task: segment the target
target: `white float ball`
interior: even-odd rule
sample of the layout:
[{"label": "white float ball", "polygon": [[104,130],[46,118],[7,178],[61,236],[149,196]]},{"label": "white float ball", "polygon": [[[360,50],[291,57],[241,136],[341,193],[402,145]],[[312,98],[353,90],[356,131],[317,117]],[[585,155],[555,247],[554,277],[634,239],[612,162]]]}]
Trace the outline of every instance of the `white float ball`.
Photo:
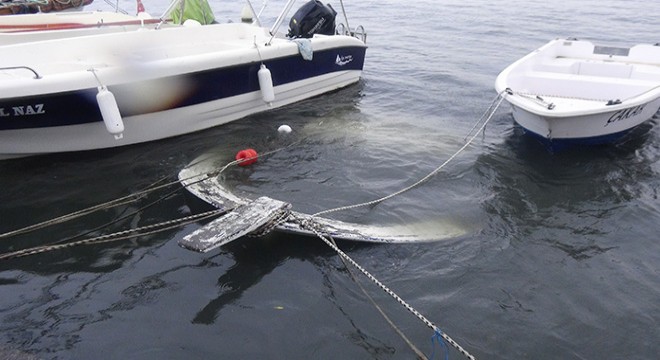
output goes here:
[{"label": "white float ball", "polygon": [[288,134],[292,132],[292,128],[290,126],[286,125],[282,125],[278,128],[278,132],[281,134]]}]

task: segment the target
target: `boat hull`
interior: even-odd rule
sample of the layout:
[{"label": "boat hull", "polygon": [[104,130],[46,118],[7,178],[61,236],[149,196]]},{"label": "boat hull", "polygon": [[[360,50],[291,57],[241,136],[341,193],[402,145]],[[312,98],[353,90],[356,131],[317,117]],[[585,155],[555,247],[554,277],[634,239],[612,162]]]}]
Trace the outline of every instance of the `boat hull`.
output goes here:
[{"label": "boat hull", "polygon": [[601,145],[615,143],[635,128],[653,117],[658,111],[660,107],[660,98],[643,104],[617,110],[581,116],[569,117],[559,117],[543,116],[512,104],[512,114],[515,122],[523,128],[527,134],[542,142],[546,147],[552,150],[560,150],[576,146]]},{"label": "boat hull", "polygon": [[[293,210],[292,216],[274,226],[271,231],[281,233],[316,237],[318,235],[308,227],[302,227],[302,223],[307,222],[314,225],[318,231],[337,240],[355,241],[373,243],[409,243],[432,242],[461,237],[475,230],[461,224],[440,218],[427,222],[409,222],[404,225],[365,224],[346,222],[300,212]],[[202,211],[207,211],[209,205],[214,208],[225,211],[230,211],[238,206],[250,203],[251,199],[235,194],[222,182],[223,176],[209,176],[225,166],[223,157],[211,152],[200,156],[179,172],[178,179],[192,197],[193,203],[202,204]],[[214,236],[213,230],[206,235]]]},{"label": "boat hull", "polygon": [[[198,56],[165,56],[150,64],[137,63],[129,66],[100,68],[95,79],[93,72],[77,69],[61,81],[56,81],[59,74],[52,75],[53,80],[48,80],[48,73],[40,79],[29,79],[34,75],[23,68],[19,80],[8,76],[7,88],[0,87],[0,159],[57,152],[65,152],[115,147],[172,137],[213,127],[256,113],[270,110],[344,87],[359,81],[363,67],[366,48],[358,39],[340,36],[319,37],[311,62],[302,58],[295,43],[286,40],[258,53],[253,45],[217,52],[203,53]],[[120,139],[108,132],[96,97],[100,83],[103,78],[103,84],[114,96],[125,127]],[[257,74],[262,64],[271,72],[275,100],[264,102]],[[110,35],[121,40],[121,34]],[[17,82],[12,91],[11,81]]]}]

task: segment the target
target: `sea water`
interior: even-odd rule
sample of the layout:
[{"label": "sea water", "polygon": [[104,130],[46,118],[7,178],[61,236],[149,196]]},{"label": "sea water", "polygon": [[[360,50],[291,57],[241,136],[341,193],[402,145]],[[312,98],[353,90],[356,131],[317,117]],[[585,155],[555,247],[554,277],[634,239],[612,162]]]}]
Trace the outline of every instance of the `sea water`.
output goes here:
[{"label": "sea water", "polygon": [[[520,132],[504,102],[475,141],[432,178],[412,190],[375,206],[332,214],[338,219],[360,223],[417,226],[420,232],[452,226],[461,229],[462,235],[440,241],[406,245],[374,245],[339,243],[340,248],[478,359],[656,359],[660,351],[660,200],[660,131],[654,119],[621,144],[552,154]],[[365,26],[369,48],[361,82],[349,88],[199,133],[127,148],[0,161],[0,232],[9,231],[136,192],[154,183],[174,180],[177,172],[198,156],[214,156],[220,163],[232,161],[236,152],[247,147],[266,152],[298,142],[245,168],[230,168],[222,179],[242,196],[265,195],[291,202],[296,210],[310,212],[377,199],[411,185],[441,165],[465,143],[465,138],[495,97],[494,79],[507,65],[554,38],[572,37],[617,46],[659,42],[657,21],[660,5],[657,1],[431,1],[344,1],[351,27]],[[362,293],[361,285],[413,345],[428,356],[443,357],[441,346],[432,342],[433,331],[370,281],[354,271],[358,286],[334,251],[316,238],[285,235],[243,239],[205,255],[181,249],[175,242],[202,225],[195,223],[164,232],[119,242],[71,248],[0,262],[0,354],[45,359],[330,359],[411,359],[417,356]],[[2,252],[51,243],[81,235],[90,237],[187,216],[195,211],[190,198],[183,193],[164,190],[133,203],[18,237],[0,240]],[[219,22],[238,21],[243,1],[210,1]],[[269,1],[262,15],[265,23],[273,22],[283,1]],[[168,5],[163,1],[145,1],[146,10],[158,15]],[[285,136],[276,131],[284,123],[294,130]],[[121,1],[123,8],[134,12],[134,3]],[[462,358],[452,348],[450,359]],[[340,12],[340,3],[329,1]]]}]

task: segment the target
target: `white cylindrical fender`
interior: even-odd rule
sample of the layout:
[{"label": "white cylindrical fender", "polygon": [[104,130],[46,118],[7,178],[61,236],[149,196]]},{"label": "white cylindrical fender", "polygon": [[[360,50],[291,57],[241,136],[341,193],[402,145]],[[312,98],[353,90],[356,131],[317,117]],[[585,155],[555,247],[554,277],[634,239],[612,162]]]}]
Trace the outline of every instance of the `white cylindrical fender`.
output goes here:
[{"label": "white cylindrical fender", "polygon": [[258,78],[263,100],[268,103],[270,103],[275,100],[274,88],[271,73],[269,69],[262,63],[260,69],[258,72]]},{"label": "white cylindrical fender", "polygon": [[99,88],[98,92],[96,96],[98,105],[105,125],[108,132],[114,135],[116,139],[120,139],[124,130],[124,124],[114,95],[104,86]]}]

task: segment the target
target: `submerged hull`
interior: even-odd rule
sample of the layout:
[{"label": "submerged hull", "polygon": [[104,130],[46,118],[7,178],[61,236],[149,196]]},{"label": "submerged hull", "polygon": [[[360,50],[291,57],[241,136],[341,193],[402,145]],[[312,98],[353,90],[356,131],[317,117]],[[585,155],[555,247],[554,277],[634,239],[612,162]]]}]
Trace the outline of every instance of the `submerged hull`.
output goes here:
[{"label": "submerged hull", "polygon": [[[411,222],[401,225],[365,224],[346,222],[299,212],[293,210],[290,217],[283,221],[276,224],[271,230],[278,233],[282,233],[317,237],[317,234],[308,228],[301,226],[301,221],[314,224],[318,231],[337,240],[342,240],[375,243],[411,243],[439,241],[463,236],[474,230],[462,225],[440,218],[428,223],[419,223]],[[233,193],[222,181],[223,176],[208,176],[223,168],[222,159],[210,153],[201,155],[188,166],[181,170],[178,175],[179,181],[197,200],[218,209],[229,212],[239,206],[249,204],[252,200]],[[201,240],[213,238],[217,232],[227,231],[226,227],[211,226],[202,231]]]},{"label": "submerged hull", "polygon": [[497,78],[495,87],[511,105],[513,118],[527,133],[541,140],[549,147],[558,149],[574,145],[590,145],[611,143],[654,116],[660,108],[660,46],[638,45],[631,48],[619,48],[596,46],[586,41],[564,40],[554,40],[507,67]]},{"label": "submerged hull", "polygon": [[[122,146],[180,135],[220,125],[255,113],[272,109],[347,86],[360,80],[366,48],[360,40],[346,36],[319,36],[312,39],[313,57],[311,61],[303,59],[295,42],[276,38],[270,46],[253,44],[265,44],[269,38],[263,29],[244,24],[221,24],[207,26],[140,31],[43,42],[32,47],[28,44],[10,46],[14,53],[27,53],[38,47],[47,55],[49,48],[69,46],[72,53],[52,56],[44,61],[21,58],[25,62],[22,68],[0,70],[0,157],[5,158],[56,152],[77,151]],[[108,132],[97,96],[100,86],[108,89],[114,96],[124,127],[120,138]],[[257,74],[263,64],[271,72],[274,100],[265,102]],[[10,67],[22,63],[2,58],[2,66]]]}]

